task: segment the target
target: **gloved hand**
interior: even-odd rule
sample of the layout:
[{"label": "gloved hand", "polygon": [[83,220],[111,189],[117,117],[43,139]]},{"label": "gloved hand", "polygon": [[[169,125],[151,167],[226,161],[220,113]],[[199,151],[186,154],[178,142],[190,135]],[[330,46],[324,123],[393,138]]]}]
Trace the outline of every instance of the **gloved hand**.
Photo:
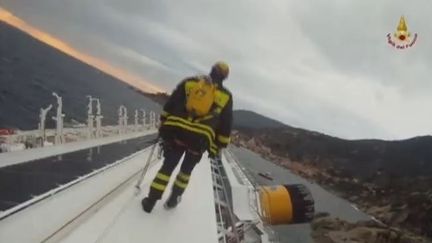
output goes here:
[{"label": "gloved hand", "polygon": [[160,115],[159,118],[161,124],[163,124],[166,120],[167,119],[166,115],[164,116],[165,115]]},{"label": "gloved hand", "polygon": [[164,140],[162,138],[158,137],[158,143],[157,158],[160,159],[161,159],[164,152]]},{"label": "gloved hand", "polygon": [[162,139],[166,140],[167,136],[166,135],[166,129],[163,125],[163,124],[162,122],[158,128],[159,137]]}]

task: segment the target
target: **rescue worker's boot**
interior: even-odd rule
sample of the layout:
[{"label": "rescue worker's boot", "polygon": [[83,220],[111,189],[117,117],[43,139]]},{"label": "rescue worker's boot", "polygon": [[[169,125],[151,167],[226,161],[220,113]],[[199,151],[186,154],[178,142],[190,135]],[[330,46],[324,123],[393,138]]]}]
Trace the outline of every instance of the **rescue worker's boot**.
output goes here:
[{"label": "rescue worker's boot", "polygon": [[141,202],[143,210],[148,213],[150,213],[154,207],[157,201],[156,199],[153,199],[149,197],[145,197]]},{"label": "rescue worker's boot", "polygon": [[165,209],[171,209],[177,206],[180,201],[181,201],[181,197],[185,190],[188,184],[190,176],[190,174],[185,174],[187,173],[180,172],[177,176],[175,181],[172,187],[171,193],[168,199],[165,203],[164,205]]},{"label": "rescue worker's boot", "polygon": [[172,190],[172,191],[169,197],[165,203],[164,206],[164,208],[168,210],[171,209],[175,208],[181,200],[181,194],[179,194],[176,190]]}]

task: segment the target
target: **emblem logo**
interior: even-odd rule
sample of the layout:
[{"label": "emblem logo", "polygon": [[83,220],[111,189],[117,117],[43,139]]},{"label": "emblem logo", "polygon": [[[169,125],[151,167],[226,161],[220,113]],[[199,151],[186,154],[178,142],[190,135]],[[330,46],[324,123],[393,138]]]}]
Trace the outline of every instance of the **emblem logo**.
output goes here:
[{"label": "emblem logo", "polygon": [[415,32],[413,36],[408,30],[408,28],[404,17],[402,16],[400,19],[396,32],[393,33],[393,35],[390,33],[387,34],[387,43],[397,49],[406,49],[411,47],[416,43],[418,34],[416,33]]}]

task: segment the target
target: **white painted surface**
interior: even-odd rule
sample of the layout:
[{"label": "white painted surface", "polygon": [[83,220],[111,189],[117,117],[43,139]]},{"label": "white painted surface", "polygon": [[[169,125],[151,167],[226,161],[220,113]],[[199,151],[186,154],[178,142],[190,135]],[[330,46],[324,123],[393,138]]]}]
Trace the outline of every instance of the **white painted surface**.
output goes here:
[{"label": "white painted surface", "polygon": [[222,163],[224,167],[229,181],[231,186],[232,195],[233,203],[233,211],[236,216],[241,220],[252,220],[250,221],[258,220],[257,214],[251,211],[250,202],[250,192],[251,188],[246,185],[241,184],[237,178],[234,173],[234,169],[231,164],[232,163],[227,160],[226,156],[223,156]]},{"label": "white painted surface", "polygon": [[[224,153],[223,159],[223,163],[225,170],[228,170],[228,179],[233,182],[235,188],[239,188],[241,186],[242,189],[233,189],[233,210],[240,220],[250,220],[256,223],[256,227],[262,232],[261,238],[261,242],[264,243],[275,242],[269,238],[274,234],[273,230],[268,227],[264,226],[264,223],[260,217],[258,210],[259,206],[259,202],[256,197],[254,185],[251,182],[243,172],[240,166],[231,151],[226,152],[228,153]],[[248,189],[247,197],[244,192],[244,187]],[[248,235],[251,232],[246,231],[245,239],[247,239]],[[252,239],[256,239],[255,233],[252,233]],[[236,180],[229,178],[233,176],[236,177]],[[241,178],[237,178],[236,174],[237,175]]]},{"label": "white painted surface", "polygon": [[[158,203],[150,215],[142,211],[140,201],[147,193],[150,184],[160,166],[160,162],[150,168],[141,186],[142,191],[139,195],[135,196],[134,180],[100,208],[88,215],[75,227],[62,232],[63,240],[60,242],[105,242],[109,243],[120,242],[176,242],[180,243],[185,242],[218,242],[213,190],[210,163],[206,157],[195,168],[188,188],[183,197],[182,201],[176,209],[166,211],[163,207],[164,200],[168,197],[169,189],[165,192],[164,199]],[[148,149],[138,153],[127,161],[73,186],[70,188],[0,221],[0,242],[41,242],[89,207],[126,179],[141,169],[149,153]],[[172,182],[175,178],[176,173],[172,174]]]},{"label": "white painted surface", "polygon": [[149,131],[127,134],[120,136],[114,136],[76,142],[67,143],[62,145],[39,148],[25,150],[13,152],[5,153],[0,153],[0,168],[3,167],[21,163],[28,162],[33,160],[40,159],[61,154],[72,152],[93,147],[100,146],[124,140],[136,138],[147,135],[153,134],[157,131],[154,130],[149,130]]},{"label": "white painted surface", "polygon": [[14,144],[0,144],[0,148],[1,152],[5,153],[6,152],[13,152],[25,150],[25,144],[21,143],[18,143]]},{"label": "white painted surface", "polygon": [[[163,203],[169,195],[169,188],[164,195],[163,200],[159,201],[156,205],[151,214],[147,214],[142,210],[140,202],[143,197],[147,194],[150,183],[160,166],[156,166],[149,170],[148,175],[141,186],[143,190],[139,196],[135,196],[133,185],[131,185],[121,194],[101,209],[91,218],[62,241],[64,243],[87,242],[97,242],[112,243],[123,242],[127,243],[144,242],[169,242],[184,243],[195,242],[199,243],[204,242],[208,243],[217,242],[217,229],[210,166],[208,159],[203,159],[194,170],[189,186],[177,208],[168,211],[163,208]],[[171,181],[175,179],[176,171],[172,176]]]},{"label": "white painted surface", "polygon": [[124,163],[75,185],[70,188],[25,209],[0,221],[0,242],[40,242],[50,235],[87,208],[105,195],[111,190],[142,167],[148,155],[149,149],[137,153],[135,157]]}]

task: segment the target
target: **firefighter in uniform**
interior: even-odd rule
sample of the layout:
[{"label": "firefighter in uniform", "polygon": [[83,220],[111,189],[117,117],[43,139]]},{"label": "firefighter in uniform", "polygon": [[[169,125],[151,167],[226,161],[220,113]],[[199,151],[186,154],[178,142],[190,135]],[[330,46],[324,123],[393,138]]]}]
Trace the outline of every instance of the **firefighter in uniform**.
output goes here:
[{"label": "firefighter in uniform", "polygon": [[[163,112],[161,116],[161,125],[159,132],[162,142],[164,154],[164,159],[163,164],[152,182],[148,196],[143,199],[141,203],[144,211],[150,213],[157,201],[161,199],[162,195],[168,184],[172,173],[178,164],[184,153],[184,158],[181,164],[180,172],[176,176],[170,195],[164,206],[166,209],[175,208],[180,201],[181,197],[187,186],[193,169],[200,160],[204,152],[208,151],[210,157],[214,158],[219,156],[220,150],[229,144],[232,125],[232,111],[233,103],[231,93],[223,86],[223,82],[227,77],[229,73],[229,68],[227,64],[223,62],[217,62],[213,66],[209,75],[192,77],[184,79],[176,88],[163,108]],[[199,105],[208,108],[197,108],[197,112],[193,112],[195,108],[190,108]],[[203,93],[204,96],[196,98],[196,93]]]}]

